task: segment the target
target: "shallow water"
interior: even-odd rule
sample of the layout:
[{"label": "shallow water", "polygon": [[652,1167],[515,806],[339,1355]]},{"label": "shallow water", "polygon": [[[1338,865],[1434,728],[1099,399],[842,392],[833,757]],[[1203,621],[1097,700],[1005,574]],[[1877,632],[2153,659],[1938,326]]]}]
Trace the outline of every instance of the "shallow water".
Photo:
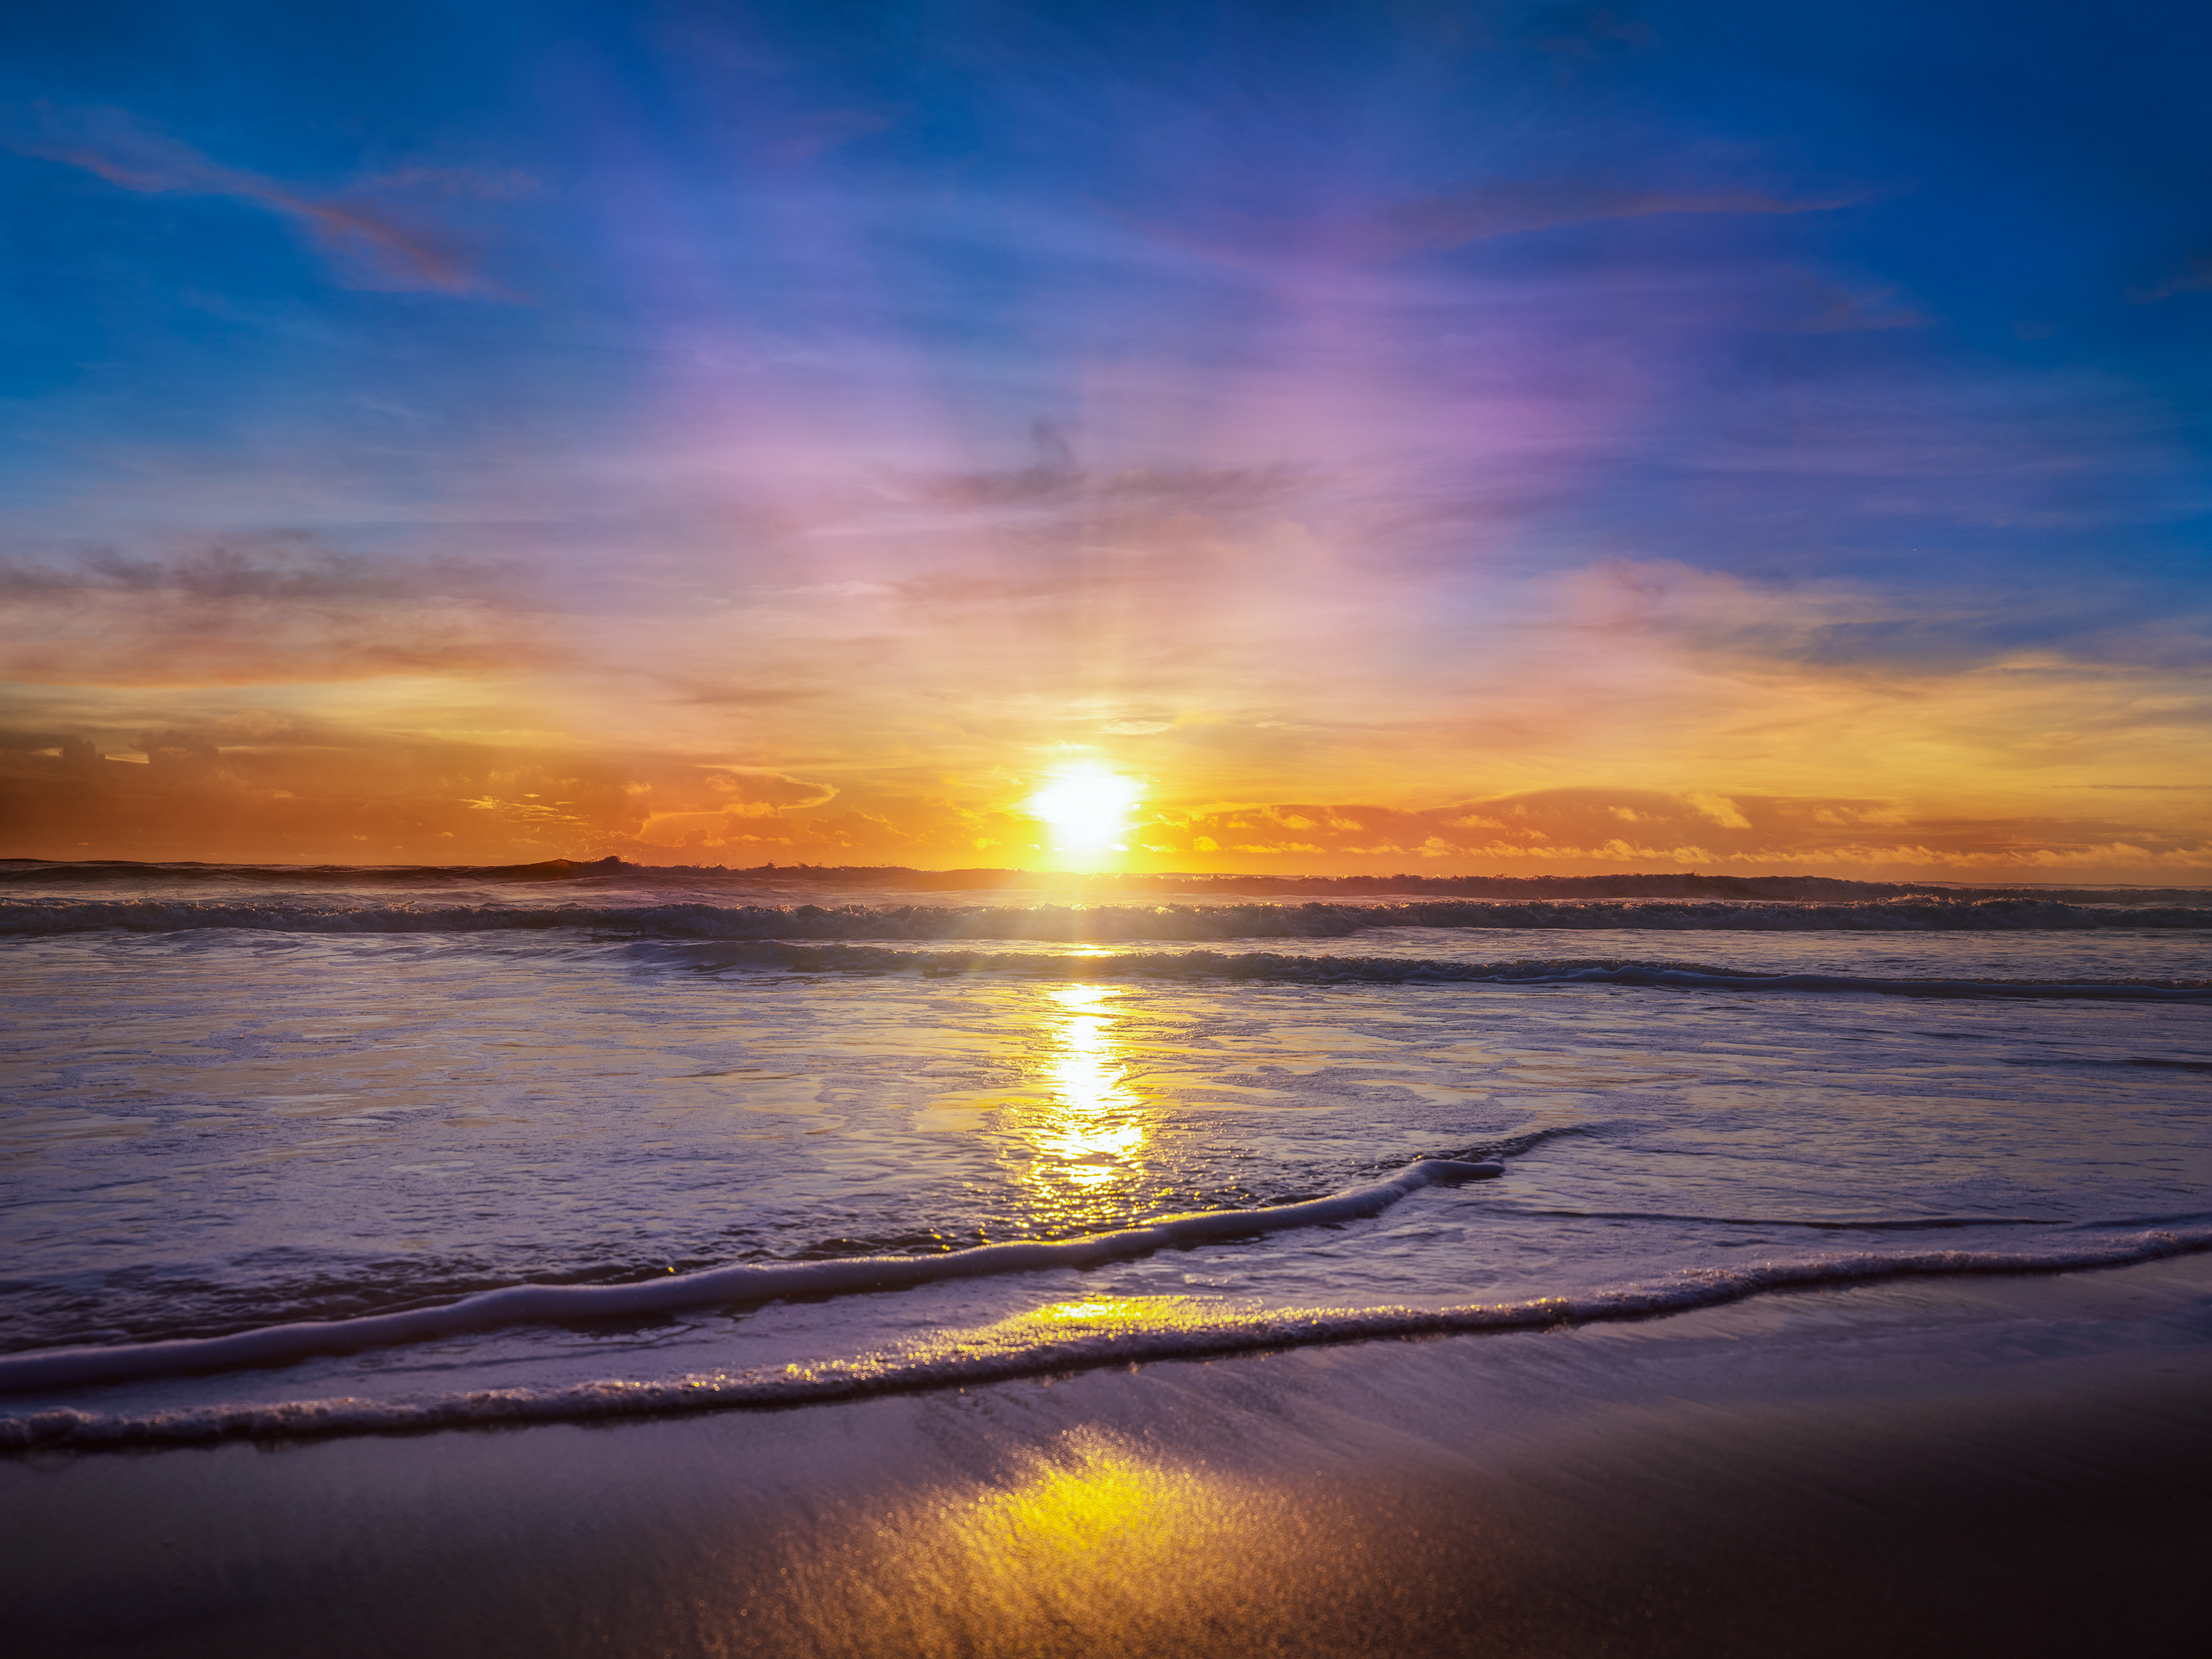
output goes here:
[{"label": "shallow water", "polygon": [[[1380,1310],[1510,1309],[1662,1285],[1688,1297],[1740,1294],[1768,1271],[1846,1278],[1911,1259],[1930,1267],[2106,1259],[2212,1241],[2212,931],[2112,925],[1875,932],[1794,928],[1369,927],[1320,938],[1193,933],[1189,907],[1152,906],[1166,939],[1085,945],[1018,936],[1061,928],[1066,908],[998,906],[1013,938],[915,939],[909,898],[884,902],[878,950],[848,894],[793,925],[849,916],[844,944],[777,957],[683,927],[655,931],[651,892],[632,890],[591,925],[441,930],[372,895],[334,932],[328,893],[252,892],[258,922],[230,926],[240,896],[167,896],[164,924],[23,930],[4,943],[10,988],[0,1144],[7,1350],[133,1346],[440,1304],[511,1285],[641,1285],[735,1266],[939,1255],[1012,1241],[1087,1238],[1182,1212],[1258,1212],[1248,1237],[826,1299],[720,1296],[611,1321],[560,1313],[258,1368],[17,1394],[0,1404],[17,1424],[55,1407],[131,1423],[221,1403],[353,1396],[366,1420],[401,1398],[754,1373],[913,1376],[987,1354],[1015,1366],[1158,1341],[1237,1340],[1289,1310],[1327,1310],[1344,1331]],[[1361,1185],[1425,1158],[1503,1160],[1498,1179],[1413,1190],[1376,1212],[1319,1227],[1266,1231],[1267,1208]],[[1521,964],[1489,981],[1436,976],[1468,963]],[[8,905],[110,902],[82,887]],[[471,902],[545,901],[541,884]]]}]

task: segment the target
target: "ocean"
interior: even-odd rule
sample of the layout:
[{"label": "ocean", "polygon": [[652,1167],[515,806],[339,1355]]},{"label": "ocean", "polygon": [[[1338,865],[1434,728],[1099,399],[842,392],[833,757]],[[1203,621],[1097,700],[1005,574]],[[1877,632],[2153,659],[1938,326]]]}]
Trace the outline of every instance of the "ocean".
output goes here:
[{"label": "ocean", "polygon": [[1360,884],[920,877],[898,872],[723,871],[559,864],[494,871],[52,864],[0,862],[0,953],[6,975],[0,1445],[22,1451],[252,1441],[811,1405],[1109,1366],[1454,1332],[1575,1328],[1865,1281],[2039,1274],[2186,1255],[2212,1243],[2212,892],[1724,884],[1642,896],[1618,883]]}]

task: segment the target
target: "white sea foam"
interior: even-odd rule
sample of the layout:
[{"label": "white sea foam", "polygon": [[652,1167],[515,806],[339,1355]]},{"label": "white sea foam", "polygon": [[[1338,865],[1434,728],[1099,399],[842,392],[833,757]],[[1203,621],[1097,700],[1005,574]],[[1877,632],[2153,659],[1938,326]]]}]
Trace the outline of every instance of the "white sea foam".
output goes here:
[{"label": "white sea foam", "polygon": [[893,1290],[949,1279],[1104,1264],[1163,1249],[1350,1221],[1375,1214],[1423,1187],[1495,1177],[1504,1171],[1502,1163],[1423,1158],[1392,1177],[1304,1203],[1167,1216],[1141,1226],[1063,1240],[1014,1242],[920,1256],[875,1256],[734,1266],[623,1285],[518,1285],[433,1306],[355,1318],[270,1326],[218,1337],[50,1350],[0,1357],[0,1393],[15,1393],[277,1363],[316,1354],[425,1340],[460,1332],[507,1326],[649,1315],[693,1307]]},{"label": "white sea foam", "polygon": [[2023,1252],[1936,1251],[1906,1255],[1856,1254],[1679,1272],[1662,1278],[1571,1295],[1434,1308],[1395,1306],[1281,1310],[1154,1323],[1111,1307],[1086,1320],[1080,1304],[1050,1321],[1018,1320],[852,1358],[766,1370],[692,1373],[653,1381],[607,1380],[552,1388],[508,1387],[403,1399],[328,1398],[240,1405],[197,1406],[133,1413],[58,1408],[0,1419],[0,1449],[156,1446],[243,1439],[283,1439],[650,1416],[713,1410],[786,1407],[897,1392],[985,1383],[1104,1364],[1219,1357],[1253,1351],[1391,1338],[1503,1332],[1651,1317],[1718,1305],[1774,1291],[1837,1286],[1896,1277],[2051,1273],[2124,1266],[2212,1248],[2212,1228],[2148,1231],[2090,1245]]}]

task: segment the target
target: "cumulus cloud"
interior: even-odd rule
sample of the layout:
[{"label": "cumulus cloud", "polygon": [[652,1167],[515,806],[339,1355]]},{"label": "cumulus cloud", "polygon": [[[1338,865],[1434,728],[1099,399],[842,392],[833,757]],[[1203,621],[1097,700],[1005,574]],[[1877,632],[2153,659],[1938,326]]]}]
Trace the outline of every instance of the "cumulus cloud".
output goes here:
[{"label": "cumulus cloud", "polygon": [[801,779],[770,769],[714,765],[702,769],[702,782],[712,793],[747,803],[747,810],[757,807],[772,811],[811,809],[828,804],[841,793],[834,784]]},{"label": "cumulus cloud", "polygon": [[1702,793],[1692,793],[1685,798],[1697,811],[1713,823],[1724,828],[1748,830],[1753,827],[1749,820],[1744,817],[1734,801],[1723,796]]}]

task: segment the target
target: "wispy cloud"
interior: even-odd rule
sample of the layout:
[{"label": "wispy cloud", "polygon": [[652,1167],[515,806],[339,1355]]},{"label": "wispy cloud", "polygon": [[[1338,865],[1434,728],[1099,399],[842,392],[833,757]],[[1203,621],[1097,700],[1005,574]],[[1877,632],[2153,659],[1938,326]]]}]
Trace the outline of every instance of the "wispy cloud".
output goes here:
[{"label": "wispy cloud", "polygon": [[1295,467],[1209,468],[1149,468],[1103,471],[1036,466],[1024,469],[909,477],[896,484],[930,504],[964,510],[1033,507],[1082,507],[1095,511],[1148,510],[1233,513],[1277,502],[1296,493],[1308,482]]},{"label": "wispy cloud", "polygon": [[483,176],[449,168],[409,168],[380,176],[343,194],[317,193],[259,173],[223,166],[126,111],[104,106],[64,109],[37,104],[0,141],[17,153],[78,167],[131,192],[206,195],[244,201],[286,219],[307,234],[349,286],[423,290],[489,298],[505,298],[444,235],[367,198],[370,192],[431,187],[443,193],[507,194],[526,188],[519,174]]},{"label": "wispy cloud", "polygon": [[1328,228],[1326,242],[1348,256],[1380,260],[1568,224],[1672,215],[1728,216],[1795,215],[1831,211],[1865,201],[1867,193],[1790,198],[1746,188],[1667,189],[1585,179],[1480,180],[1341,222]]},{"label": "wispy cloud", "polygon": [[507,567],[454,561],[371,561],[293,535],[196,548],[167,558],[137,556],[99,548],[59,562],[0,562],[0,645],[15,683],[133,685],[243,684],[430,673],[470,675],[540,661],[540,623],[513,602],[515,574]]},{"label": "wispy cloud", "polygon": [[2134,304],[2151,304],[2186,293],[2212,290],[2212,252],[2196,256],[2188,261],[2183,269],[2149,286],[2129,289],[2127,297]]},{"label": "wispy cloud", "polygon": [[141,594],[185,601],[276,600],[313,601],[389,598],[428,592],[492,594],[512,586],[520,573],[512,566],[457,561],[411,562],[371,559],[322,544],[312,536],[296,533],[256,536],[186,549],[168,556],[135,556],[111,548],[88,548],[65,560],[42,562],[0,560],[0,597],[22,600],[53,596]]},{"label": "wispy cloud", "polygon": [[898,112],[860,108],[848,108],[812,112],[791,119],[782,135],[770,142],[769,152],[775,159],[793,163],[813,160],[842,145],[890,130],[901,118]]},{"label": "wispy cloud", "polygon": [[1280,261],[1341,266],[1382,265],[1419,252],[1438,251],[1575,224],[1671,216],[1795,216],[1832,211],[1872,200],[1875,191],[1790,197],[1745,187],[1659,187],[1596,178],[1478,179],[1450,189],[1382,204],[1315,212],[1297,220],[1222,214],[1198,228],[1120,216],[1133,230],[1215,261],[1271,269]]},{"label": "wispy cloud", "polygon": [[1800,331],[1814,334],[1850,331],[1872,331],[1930,326],[1934,319],[1900,298],[1901,290],[1893,286],[1855,289],[1799,272],[1798,279],[1810,303],[1808,313],[1793,325]]}]

